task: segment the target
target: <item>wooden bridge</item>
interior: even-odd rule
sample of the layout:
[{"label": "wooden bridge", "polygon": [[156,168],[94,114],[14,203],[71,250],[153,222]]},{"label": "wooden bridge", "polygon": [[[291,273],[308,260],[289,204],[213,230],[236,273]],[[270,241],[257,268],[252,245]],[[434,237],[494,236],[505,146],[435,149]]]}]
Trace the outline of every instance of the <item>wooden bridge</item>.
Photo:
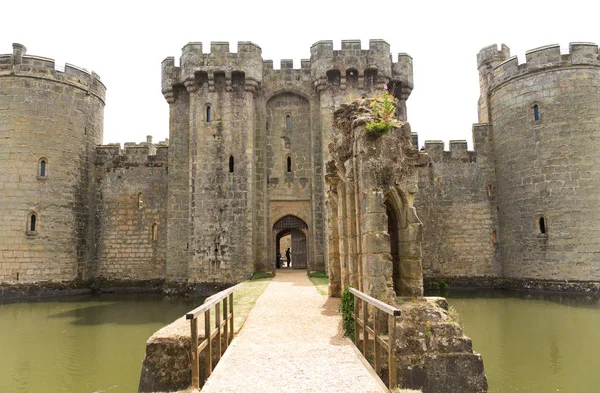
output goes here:
[{"label": "wooden bridge", "polygon": [[[258,300],[236,338],[228,345],[231,338],[233,311],[231,307],[231,291],[226,291],[209,299],[204,305],[188,314],[192,328],[192,345],[197,349],[193,364],[193,386],[202,385],[202,393],[245,392],[344,392],[369,393],[388,392],[388,389],[352,342],[344,337],[341,328],[341,317],[338,311],[339,299],[328,298],[320,294],[306,276],[306,271],[281,270]],[[376,327],[359,326],[357,332],[362,347],[362,336],[378,337],[371,345],[378,354],[387,343],[379,337]],[[210,331],[211,340],[198,341],[198,318],[202,321],[199,332]],[[368,320],[367,307],[360,306],[358,321]],[[214,354],[211,359],[199,355],[202,351]],[[214,359],[220,359],[214,367]],[[211,308],[214,312],[209,319]]]}]

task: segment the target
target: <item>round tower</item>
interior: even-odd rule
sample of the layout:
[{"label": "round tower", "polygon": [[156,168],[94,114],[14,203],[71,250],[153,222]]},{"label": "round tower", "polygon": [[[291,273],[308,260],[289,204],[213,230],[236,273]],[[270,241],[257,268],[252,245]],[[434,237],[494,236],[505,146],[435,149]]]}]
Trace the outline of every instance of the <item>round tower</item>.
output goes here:
[{"label": "round tower", "polygon": [[26,47],[13,43],[13,54],[0,56],[0,152],[0,211],[3,221],[0,231],[0,282],[66,281],[74,279],[79,275],[86,276],[93,258],[93,226],[94,186],[93,168],[96,146],[102,142],[105,89],[97,75],[68,64],[59,72],[52,59],[26,55]]},{"label": "round tower", "polygon": [[600,163],[598,153],[600,149],[600,67],[597,44],[571,43],[569,54],[561,54],[558,44],[527,51],[525,64],[519,64],[515,56],[495,66],[489,80],[488,100],[493,132],[494,155],[496,159],[497,197],[499,212],[499,247],[504,266],[504,275],[509,278],[548,280],[600,281],[600,200],[598,193],[600,186]]}]

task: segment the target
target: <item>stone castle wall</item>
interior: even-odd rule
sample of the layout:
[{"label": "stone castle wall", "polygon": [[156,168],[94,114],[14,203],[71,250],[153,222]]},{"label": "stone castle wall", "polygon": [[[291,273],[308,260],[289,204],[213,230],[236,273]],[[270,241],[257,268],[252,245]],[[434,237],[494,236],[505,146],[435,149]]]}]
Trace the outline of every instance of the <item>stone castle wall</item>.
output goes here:
[{"label": "stone castle wall", "polygon": [[112,280],[143,280],[164,278],[166,273],[167,217],[167,178],[168,148],[165,144],[156,146],[148,142],[140,145],[127,144],[123,151],[118,144],[97,147],[97,182],[96,239],[98,246],[98,254],[95,263],[95,274]]},{"label": "stone castle wall", "polygon": [[[600,173],[598,162],[600,119],[600,64],[597,45],[588,43],[571,43],[568,53],[562,55],[558,44],[527,51],[525,64],[518,64],[517,58],[513,57],[497,65],[490,71],[488,97],[489,119],[492,125],[497,178],[499,229],[499,246],[506,277],[548,280],[572,280],[595,281],[600,280],[600,265],[597,260],[600,249],[600,206],[597,194]],[[503,57],[492,50],[479,55],[481,61]],[[509,55],[506,49],[502,54]]]},{"label": "stone castle wall", "polygon": [[415,198],[415,206],[419,217],[423,224],[422,250],[424,277],[500,277],[502,273],[497,256],[497,215],[494,207],[495,189],[493,174],[486,170],[485,160],[474,151],[467,151],[467,141],[450,141],[450,151],[444,151],[444,143],[440,141],[425,141],[424,151],[429,157],[429,163],[418,168],[419,174],[418,192]]},{"label": "stone castle wall", "polygon": [[[86,277],[89,273],[89,262],[93,256],[93,239],[94,173],[95,147],[102,142],[105,89],[97,75],[67,64],[63,71],[57,71],[53,59],[25,55],[25,46],[13,44],[13,55],[0,55],[0,215],[4,224],[0,227],[0,282],[18,283],[44,280],[61,281],[73,280],[79,275]],[[32,229],[32,216],[36,223]]]}]

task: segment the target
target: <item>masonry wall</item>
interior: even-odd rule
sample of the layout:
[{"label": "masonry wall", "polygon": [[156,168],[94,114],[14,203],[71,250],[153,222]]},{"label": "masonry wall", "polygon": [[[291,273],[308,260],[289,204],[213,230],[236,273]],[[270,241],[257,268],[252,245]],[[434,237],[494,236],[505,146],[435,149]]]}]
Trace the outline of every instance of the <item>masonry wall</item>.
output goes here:
[{"label": "masonry wall", "polygon": [[500,277],[502,270],[497,255],[497,216],[495,210],[495,185],[493,181],[493,174],[488,173],[485,164],[479,162],[476,152],[467,150],[467,141],[451,141],[451,151],[444,151],[444,144],[440,141],[426,141],[425,150],[429,156],[429,163],[418,168],[418,192],[415,199],[417,214],[423,224],[422,259],[425,278],[453,277]]},{"label": "masonry wall", "polygon": [[96,228],[99,250],[95,275],[101,277],[117,280],[141,280],[166,278],[167,232],[167,189],[168,179],[167,162],[167,146],[160,146],[151,156],[149,146],[129,146],[121,152],[119,146],[98,146],[97,153],[97,210],[98,220]]},{"label": "masonry wall", "polygon": [[[598,47],[592,44],[571,44],[570,54],[561,54],[558,46],[550,46],[527,52],[527,63],[518,66],[516,57],[494,69],[494,83],[489,94],[498,183],[498,200],[500,223],[499,240],[506,276],[547,280],[569,280],[596,281],[600,279],[600,205],[598,201],[600,170],[600,108],[600,65],[598,61]],[[538,106],[539,119],[535,120],[534,105]],[[540,218],[544,218],[544,231],[540,226]]]},{"label": "masonry wall", "polygon": [[[13,55],[0,56],[0,214],[3,224],[0,228],[0,282],[64,281],[88,275],[93,254],[92,210],[93,204],[93,168],[95,147],[102,139],[105,88],[97,77],[67,64],[64,72],[56,71],[54,61],[50,59],[25,55],[25,48],[15,43]],[[35,231],[30,228],[32,215],[36,216]],[[40,173],[41,160],[45,160],[45,174]]]}]

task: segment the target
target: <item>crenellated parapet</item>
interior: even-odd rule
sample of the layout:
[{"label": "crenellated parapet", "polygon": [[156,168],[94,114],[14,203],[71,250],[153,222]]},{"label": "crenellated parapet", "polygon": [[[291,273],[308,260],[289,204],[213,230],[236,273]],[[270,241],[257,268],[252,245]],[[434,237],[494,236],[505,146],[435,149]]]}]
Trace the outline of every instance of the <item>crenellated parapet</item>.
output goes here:
[{"label": "crenellated parapet", "polygon": [[300,68],[294,68],[294,64],[292,59],[282,59],[280,62],[280,69],[274,69],[274,65],[272,60],[263,60],[263,79],[265,82],[272,81],[290,81],[297,82],[295,81],[311,82],[311,61],[308,59],[301,59]]},{"label": "crenellated parapet", "polygon": [[[450,151],[444,151],[445,146],[443,141],[439,140],[427,140],[424,144],[424,149],[422,149],[435,163],[454,162],[462,162],[467,163],[476,162],[477,158],[477,152],[468,150],[466,140],[450,140]],[[410,135],[415,139],[417,135]]]},{"label": "crenellated parapet", "polygon": [[179,67],[175,67],[174,57],[167,57],[162,64],[162,93],[168,101],[173,98],[173,85],[184,85],[188,91],[193,92],[204,86],[211,91],[223,90],[228,91],[255,91],[257,87],[262,81],[262,71],[263,61],[261,55],[261,47],[251,42],[237,42],[237,53],[230,52],[228,42],[211,42],[209,53],[203,53],[203,44],[199,42],[190,42],[182,48],[182,53]]},{"label": "crenellated parapet", "polygon": [[168,162],[168,139],[157,144],[152,144],[152,137],[148,136],[146,142],[137,143],[133,142],[126,142],[122,150],[119,143],[96,146],[96,165],[108,168],[118,168],[136,166],[146,166],[151,167],[162,166],[166,166]]},{"label": "crenellated parapet", "polygon": [[105,102],[106,88],[97,74],[67,63],[62,70],[57,69],[55,63],[54,59],[37,56],[31,56],[26,54],[26,48],[23,44],[13,43],[13,54],[0,55],[0,77],[13,76],[46,79],[70,85],[86,92],[86,94],[91,94],[97,96],[103,103]]},{"label": "crenellated parapet", "polygon": [[179,66],[175,66],[175,57],[167,57],[162,63],[162,92],[168,102],[173,102],[175,87],[185,87],[190,93],[204,87],[211,91],[238,91],[243,90],[255,92],[263,81],[298,81],[309,82],[319,91],[332,86],[344,89],[348,87],[362,89],[382,89],[384,84],[392,84],[396,96],[402,100],[406,100],[413,89],[413,67],[412,58],[405,53],[398,54],[397,62],[393,61],[390,52],[390,45],[384,40],[374,39],[369,41],[369,49],[363,49],[360,40],[343,40],[341,50],[333,50],[333,41],[319,41],[311,46],[311,59],[302,59],[299,68],[295,68],[292,60],[287,59],[281,60],[280,69],[274,69],[272,60],[263,60],[261,56],[261,48],[252,42],[238,42],[237,53],[230,53],[228,42],[210,42],[210,53],[205,53],[202,42],[191,42],[183,47]]},{"label": "crenellated parapet", "polygon": [[[517,56],[510,57],[510,51],[507,47],[503,45],[502,56],[497,56],[498,60],[505,56],[505,59],[494,66],[491,75],[489,87],[492,90],[507,81],[532,73],[544,72],[562,68],[589,66],[600,67],[599,50],[597,45],[593,43],[579,42],[575,42],[569,44],[569,52],[565,54],[561,54],[560,46],[557,44],[544,46],[527,51],[525,63],[519,64]],[[483,49],[478,56],[478,65],[486,58],[489,47]]]},{"label": "crenellated parapet", "polygon": [[380,88],[385,84],[396,81],[401,83],[404,90],[403,94],[407,98],[413,86],[412,58],[405,54],[399,54],[397,64],[392,61],[390,53],[390,45],[384,40],[374,39],[369,41],[369,49],[362,49],[361,40],[343,40],[341,44],[341,50],[333,50],[333,41],[319,41],[311,46],[311,74],[315,85],[318,90],[324,89],[332,85],[339,85],[342,90],[350,86],[360,88]]}]

